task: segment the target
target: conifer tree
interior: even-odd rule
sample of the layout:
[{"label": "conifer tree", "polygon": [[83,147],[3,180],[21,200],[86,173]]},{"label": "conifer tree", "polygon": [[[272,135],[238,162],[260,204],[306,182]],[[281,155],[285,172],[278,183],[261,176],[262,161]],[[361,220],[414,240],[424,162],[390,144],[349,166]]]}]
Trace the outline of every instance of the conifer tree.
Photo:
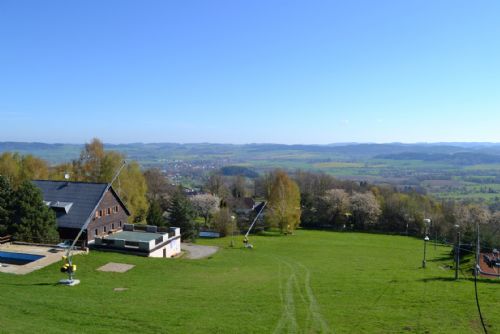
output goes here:
[{"label": "conifer tree", "polygon": [[11,221],[12,217],[12,197],[13,191],[10,184],[9,180],[4,176],[0,174],[0,236],[4,236],[7,232],[7,228]]},{"label": "conifer tree", "polygon": [[12,207],[13,209],[11,222],[8,226],[8,229],[15,239],[29,242],[46,243],[53,243],[59,241],[55,214],[51,209],[44,204],[42,197],[41,191],[28,180],[22,183],[14,194]]},{"label": "conifer tree", "polygon": [[192,207],[191,203],[182,191],[182,188],[179,188],[173,195],[171,198],[170,203],[168,210],[169,215],[168,219],[169,225],[173,227],[177,227],[181,228],[181,234],[183,239],[196,239],[197,235],[197,230],[196,225],[194,221],[195,213]]},{"label": "conifer tree", "polygon": [[163,210],[158,200],[152,200],[150,203],[146,220],[149,225],[162,226],[166,225],[165,224],[165,220],[163,216]]}]

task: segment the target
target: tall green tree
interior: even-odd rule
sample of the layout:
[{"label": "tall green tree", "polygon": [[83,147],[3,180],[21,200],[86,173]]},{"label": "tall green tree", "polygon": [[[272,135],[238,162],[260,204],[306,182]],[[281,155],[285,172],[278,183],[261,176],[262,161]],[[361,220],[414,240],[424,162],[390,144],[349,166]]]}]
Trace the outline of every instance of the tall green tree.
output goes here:
[{"label": "tall green tree", "polygon": [[0,155],[0,174],[6,177],[14,188],[18,186],[24,181],[30,181],[34,179],[44,179],[48,178],[49,170],[47,162],[32,155],[21,155],[17,153],[6,152]]},{"label": "tall green tree", "polygon": [[[95,138],[91,142],[86,144],[80,154],[80,158],[72,162],[72,169],[75,174],[71,178],[79,181],[108,183],[112,181],[116,173],[122,165],[125,157],[121,153],[114,151],[105,151],[103,144],[99,139]],[[147,188],[146,182],[143,174],[137,162],[132,161],[122,170],[118,177],[112,185],[129,210],[131,214],[129,221],[135,223],[144,222],[148,213]]]},{"label": "tall green tree", "polygon": [[7,178],[11,184],[15,184],[18,180],[20,171],[19,156],[17,153],[5,152],[0,155],[0,174]]},{"label": "tall green tree", "polygon": [[299,226],[301,213],[300,204],[300,194],[298,186],[294,181],[290,179],[286,173],[282,171],[278,171],[274,173],[274,177],[268,200],[268,211],[266,214],[266,220],[270,226],[278,227],[282,233],[291,233]]},{"label": "tall green tree", "polygon": [[22,156],[20,163],[21,164],[20,173],[20,179],[23,181],[27,180],[30,181],[36,179],[47,179],[49,175],[49,170],[47,162],[34,156],[29,154]]},{"label": "tall green tree", "polygon": [[55,213],[43,203],[41,191],[29,181],[24,181],[14,194],[12,208],[13,208],[11,225],[9,224],[8,229],[15,239],[29,242],[46,243],[56,243],[59,239],[59,235],[57,229]]},{"label": "tall green tree", "polygon": [[147,215],[146,220],[149,225],[162,226],[164,226],[166,222],[164,217],[163,214],[163,210],[160,204],[159,200],[152,200],[150,203]]},{"label": "tall green tree", "polygon": [[110,182],[122,164],[125,158],[124,155],[118,152],[104,149],[104,145],[98,138],[94,138],[90,143],[86,143],[80,154],[79,159],[73,161],[73,168],[74,175],[71,177],[79,181],[92,182],[99,182],[103,183]]},{"label": "tall green tree", "polygon": [[113,185],[113,188],[118,191],[120,197],[126,204],[131,214],[130,220],[135,223],[139,223],[145,220],[148,210],[148,203],[146,195],[147,193],[147,185],[144,177],[137,162],[134,161],[127,164]]},{"label": "tall green tree", "polygon": [[169,214],[168,218],[168,222],[171,227],[179,227],[181,231],[182,238],[192,240],[196,239],[198,232],[196,224],[194,220],[196,214],[189,200],[183,192],[180,186],[177,191],[173,194],[170,200],[170,204],[168,210],[167,210]]},{"label": "tall green tree", "polygon": [[103,144],[98,138],[93,138],[90,143],[86,143],[82,151],[81,151],[79,159],[75,163],[75,173],[74,178],[80,181],[95,182],[103,182],[102,170],[101,170],[103,162],[105,155]]},{"label": "tall green tree", "polygon": [[12,206],[13,190],[7,177],[0,175],[0,236],[6,235],[8,227],[11,222],[12,218]]}]

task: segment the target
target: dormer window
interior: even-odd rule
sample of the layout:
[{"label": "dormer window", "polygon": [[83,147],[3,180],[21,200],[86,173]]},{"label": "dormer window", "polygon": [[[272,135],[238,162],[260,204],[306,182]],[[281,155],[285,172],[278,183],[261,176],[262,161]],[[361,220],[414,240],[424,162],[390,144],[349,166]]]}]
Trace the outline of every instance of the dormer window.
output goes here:
[{"label": "dormer window", "polygon": [[68,214],[70,210],[73,205],[73,203],[71,202],[53,201],[51,202],[44,202],[48,204],[46,204],[54,210],[57,211],[64,211],[64,213]]}]

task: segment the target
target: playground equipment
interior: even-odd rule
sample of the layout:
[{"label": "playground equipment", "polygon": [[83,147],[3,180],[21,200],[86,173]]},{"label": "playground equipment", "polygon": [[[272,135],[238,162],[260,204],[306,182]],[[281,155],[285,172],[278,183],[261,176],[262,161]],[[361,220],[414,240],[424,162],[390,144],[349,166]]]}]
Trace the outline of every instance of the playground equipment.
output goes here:
[{"label": "playground equipment", "polygon": [[267,202],[264,202],[264,204],[257,214],[249,228],[244,237],[243,242],[244,243],[244,247],[249,249],[253,249],[253,245],[249,242],[248,236],[251,230],[267,204]]},{"label": "playground equipment", "polygon": [[[484,272],[481,267],[480,257],[481,253],[480,230],[480,225],[476,220],[476,234],[477,232],[476,247],[475,265],[474,274],[474,284],[475,296],[476,304],[482,327],[485,334],[488,333],[482,313],[479,299],[478,294],[478,290],[477,281],[479,275],[486,275],[492,277],[496,277],[500,278],[500,273]],[[500,267],[500,259],[498,250],[494,248],[492,257],[486,256],[488,255],[483,255],[483,259],[488,267]],[[497,230],[495,233],[499,231]]]},{"label": "playground equipment", "polygon": [[[60,280],[59,283],[63,285],[70,286],[74,286],[79,284],[80,280],[74,278],[74,273],[76,272],[77,266],[73,262],[73,251],[78,240],[82,234],[87,228],[91,220],[94,216],[97,209],[97,204],[87,219],[74,240],[71,245],[67,249],[65,256],[63,256],[63,264],[60,270],[63,273],[67,273],[69,278]],[[117,178],[122,170],[126,164],[125,159],[122,164],[119,168],[112,180],[107,186],[103,194],[103,195],[107,193],[111,186]],[[66,174],[64,178],[69,179],[69,175]]]},{"label": "playground equipment", "polygon": [[490,268],[494,269],[496,268],[497,273],[490,271],[484,271],[481,266],[481,252],[480,233],[479,224],[476,224],[477,241],[476,249],[475,264],[475,268],[474,272],[475,276],[480,274],[485,276],[496,277],[500,278],[500,272],[499,274],[500,264],[500,254],[497,249],[493,250],[492,254],[482,254],[482,258],[485,265],[486,265]]}]

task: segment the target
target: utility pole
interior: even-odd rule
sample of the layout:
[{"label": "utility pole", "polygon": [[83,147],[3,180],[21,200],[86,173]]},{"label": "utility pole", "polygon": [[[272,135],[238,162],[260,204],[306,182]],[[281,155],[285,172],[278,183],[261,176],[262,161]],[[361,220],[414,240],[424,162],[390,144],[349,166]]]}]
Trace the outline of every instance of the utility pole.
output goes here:
[{"label": "utility pole", "polygon": [[429,219],[424,219],[424,227],[425,225],[424,233],[425,237],[424,238],[424,255],[422,263],[422,268],[426,268],[426,249],[427,241],[429,241],[428,232],[428,228],[431,222],[431,220]]},{"label": "utility pole", "polygon": [[423,269],[424,268],[426,268],[426,248],[427,242],[429,239],[429,237],[427,236],[425,236],[424,241],[424,256],[422,264]]},{"label": "utility pole", "polygon": [[455,280],[458,280],[458,276],[460,257],[460,228],[459,230],[460,226],[459,225],[455,225],[455,227],[457,230],[456,242],[455,251]]}]

